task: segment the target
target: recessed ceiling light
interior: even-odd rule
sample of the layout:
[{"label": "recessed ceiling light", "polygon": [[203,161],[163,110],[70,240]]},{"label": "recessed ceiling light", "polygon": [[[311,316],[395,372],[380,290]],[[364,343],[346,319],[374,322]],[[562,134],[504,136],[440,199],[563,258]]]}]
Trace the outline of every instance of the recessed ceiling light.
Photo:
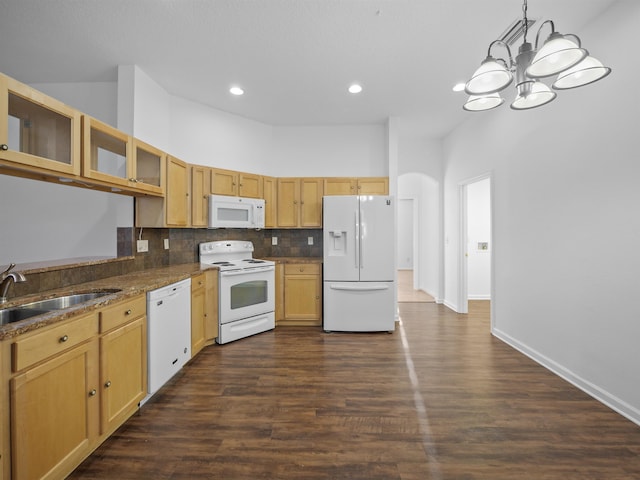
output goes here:
[{"label": "recessed ceiling light", "polygon": [[235,86],[230,88],[229,92],[234,95],[239,96],[244,94],[244,90],[242,88]]},{"label": "recessed ceiling light", "polygon": [[454,85],[452,89],[455,92],[460,92],[465,90],[465,83],[458,83]]},{"label": "recessed ceiling light", "polygon": [[353,84],[349,86],[348,91],[353,94],[356,94],[361,92],[362,90],[362,86],[358,84]]}]

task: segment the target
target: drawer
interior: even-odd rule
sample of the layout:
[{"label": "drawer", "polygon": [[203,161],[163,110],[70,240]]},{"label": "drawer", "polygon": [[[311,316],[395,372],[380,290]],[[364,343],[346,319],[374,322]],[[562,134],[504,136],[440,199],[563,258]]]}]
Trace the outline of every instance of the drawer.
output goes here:
[{"label": "drawer", "polygon": [[197,290],[201,288],[205,288],[206,284],[206,277],[204,273],[201,273],[191,278],[191,290],[192,292]]},{"label": "drawer", "polygon": [[285,275],[294,275],[307,274],[305,275],[314,274],[321,274],[321,264],[317,263],[305,263],[303,264],[285,264],[284,267]]},{"label": "drawer", "polygon": [[97,312],[50,327],[46,327],[43,331],[28,337],[18,339],[12,344],[13,366],[13,371],[19,371],[81,343],[97,334]]},{"label": "drawer", "polygon": [[107,307],[103,308],[100,313],[100,332],[103,333],[137,318],[146,315],[146,295],[143,294]]}]

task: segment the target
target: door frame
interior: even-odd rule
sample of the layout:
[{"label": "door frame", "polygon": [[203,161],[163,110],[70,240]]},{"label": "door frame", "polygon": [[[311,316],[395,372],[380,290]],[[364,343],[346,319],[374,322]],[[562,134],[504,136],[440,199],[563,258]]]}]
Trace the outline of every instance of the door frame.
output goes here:
[{"label": "door frame", "polygon": [[[484,180],[490,179],[490,215],[491,247],[491,256],[490,263],[491,267],[490,278],[490,292],[492,305],[495,300],[495,270],[494,266],[495,262],[495,237],[494,232],[495,228],[494,221],[494,181],[493,170],[480,175],[466,179],[458,183],[459,211],[460,209],[459,220],[458,265],[458,299],[459,313],[468,313],[468,258],[467,253],[468,215],[467,202],[468,198],[467,189],[468,185]],[[491,307],[491,327],[493,330],[495,308]]]}]

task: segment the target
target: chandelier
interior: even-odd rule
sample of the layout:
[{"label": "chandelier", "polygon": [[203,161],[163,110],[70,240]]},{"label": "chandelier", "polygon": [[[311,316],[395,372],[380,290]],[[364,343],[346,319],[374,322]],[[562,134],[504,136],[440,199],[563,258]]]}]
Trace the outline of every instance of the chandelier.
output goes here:
[{"label": "chandelier", "polygon": [[[542,106],[554,100],[558,94],[552,90],[562,90],[575,88],[595,82],[607,76],[611,70],[589,54],[587,50],[582,48],[580,38],[573,34],[561,34],[556,31],[553,21],[547,20],[539,27],[535,41],[535,49],[527,40],[529,21],[527,17],[527,0],[524,0],[522,27],[524,34],[523,42],[514,61],[508,44],[503,40],[494,40],[489,46],[487,56],[465,86],[465,92],[471,96],[462,108],[468,111],[483,111],[495,108],[505,103],[500,93],[512,83],[515,75],[517,95],[510,107],[515,110],[523,110]],[[508,55],[508,61],[502,58],[494,58],[491,54],[492,48],[499,45],[505,47]],[[540,48],[538,48],[541,29],[548,24],[551,29],[551,33]],[[550,88],[539,79],[558,75]]]}]

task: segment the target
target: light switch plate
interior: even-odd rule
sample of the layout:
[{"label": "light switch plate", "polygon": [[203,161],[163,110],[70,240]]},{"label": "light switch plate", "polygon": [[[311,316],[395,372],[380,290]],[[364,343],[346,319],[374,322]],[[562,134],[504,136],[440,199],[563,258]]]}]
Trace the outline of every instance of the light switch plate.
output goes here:
[{"label": "light switch plate", "polygon": [[139,253],[148,252],[148,240],[137,240],[137,252]]},{"label": "light switch plate", "polygon": [[167,250],[169,249],[169,239],[167,238],[165,239],[164,240],[164,249]]},{"label": "light switch plate", "polygon": [[308,237],[308,245],[312,245],[314,244],[313,237]]},{"label": "light switch plate", "polygon": [[272,240],[272,246],[277,246],[278,244],[278,238],[274,236],[271,240]]}]

